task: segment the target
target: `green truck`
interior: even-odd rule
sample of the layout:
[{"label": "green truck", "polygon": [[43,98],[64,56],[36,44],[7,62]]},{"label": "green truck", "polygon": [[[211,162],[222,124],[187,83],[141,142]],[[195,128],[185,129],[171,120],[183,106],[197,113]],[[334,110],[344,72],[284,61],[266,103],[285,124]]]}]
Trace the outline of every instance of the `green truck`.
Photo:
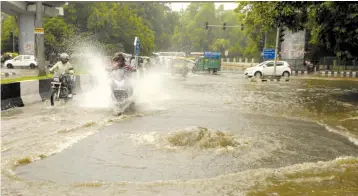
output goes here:
[{"label": "green truck", "polygon": [[221,70],[221,53],[215,52],[204,52],[204,56],[202,56],[196,59],[195,64],[192,71],[193,71],[193,73],[204,71],[208,71],[210,73],[216,74],[217,72]]}]

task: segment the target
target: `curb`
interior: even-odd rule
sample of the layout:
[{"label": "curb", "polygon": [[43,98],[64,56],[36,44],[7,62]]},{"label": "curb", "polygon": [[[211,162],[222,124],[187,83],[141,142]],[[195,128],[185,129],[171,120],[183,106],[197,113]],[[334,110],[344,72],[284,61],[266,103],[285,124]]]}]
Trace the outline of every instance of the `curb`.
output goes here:
[{"label": "curb", "polygon": [[327,76],[340,77],[344,76],[342,77],[354,77],[352,78],[358,77],[358,70],[357,72],[355,71],[321,71],[320,74],[322,76]]},{"label": "curb", "polygon": [[14,72],[1,72],[1,76],[3,76],[7,77],[11,75],[16,75],[16,73]]},{"label": "curb", "polygon": [[292,76],[297,75],[308,75],[308,71],[298,70],[291,70],[291,74]]}]

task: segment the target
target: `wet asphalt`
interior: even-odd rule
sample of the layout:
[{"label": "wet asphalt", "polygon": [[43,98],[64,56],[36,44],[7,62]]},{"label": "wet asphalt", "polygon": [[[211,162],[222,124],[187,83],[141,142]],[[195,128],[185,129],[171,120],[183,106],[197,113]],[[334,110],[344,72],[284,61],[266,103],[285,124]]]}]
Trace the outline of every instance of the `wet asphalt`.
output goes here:
[{"label": "wet asphalt", "polygon": [[[217,76],[209,75],[191,75],[185,79],[178,76],[169,76],[165,78],[162,86],[158,89],[165,94],[153,93],[147,102],[136,104],[136,113],[146,110],[154,110],[149,114],[117,122],[82,140],[59,153],[16,169],[16,174],[22,178],[37,181],[49,181],[62,184],[97,181],[114,182],[126,181],[135,182],[149,182],[158,181],[204,179],[259,168],[277,168],[302,163],[332,160],[340,156],[358,156],[358,147],[343,136],[327,131],[324,127],[311,120],[309,116],[305,118],[298,118],[292,115],[299,108],[310,111],[316,103],[306,98],[318,94],[331,97],[329,89],[337,89],[341,96],[335,95],[337,101],[344,102],[346,97],[354,110],[355,99],[349,100],[356,83],[349,82],[334,87],[320,84],[315,85],[305,80],[292,80],[288,82],[253,82],[244,79],[242,74],[223,73]],[[239,145],[234,147],[197,148],[193,146],[176,146],[169,142],[169,137],[183,134],[198,133],[198,127],[203,127],[214,131],[223,131],[238,141]],[[210,143],[218,142],[209,137],[206,142]],[[302,92],[312,93],[308,95]]]}]

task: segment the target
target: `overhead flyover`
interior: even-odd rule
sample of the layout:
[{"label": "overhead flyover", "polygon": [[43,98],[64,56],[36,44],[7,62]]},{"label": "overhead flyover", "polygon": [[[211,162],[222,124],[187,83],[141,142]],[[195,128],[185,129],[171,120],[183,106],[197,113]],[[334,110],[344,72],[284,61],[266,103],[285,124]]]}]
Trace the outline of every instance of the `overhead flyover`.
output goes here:
[{"label": "overhead flyover", "polygon": [[[24,54],[35,55],[35,35],[34,33],[36,17],[36,1],[1,1],[1,12],[4,13],[15,16],[17,16],[17,21],[19,29],[19,54]],[[43,1],[42,4],[43,11],[43,16],[48,17],[64,16],[64,10],[60,6],[66,3],[65,1]]]}]

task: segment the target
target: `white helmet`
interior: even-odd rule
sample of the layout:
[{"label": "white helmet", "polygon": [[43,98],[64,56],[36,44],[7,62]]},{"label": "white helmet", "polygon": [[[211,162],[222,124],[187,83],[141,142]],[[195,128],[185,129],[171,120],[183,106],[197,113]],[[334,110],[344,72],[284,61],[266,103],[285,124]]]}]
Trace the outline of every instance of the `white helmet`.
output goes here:
[{"label": "white helmet", "polygon": [[60,54],[60,57],[61,61],[68,61],[69,59],[69,55],[67,53],[64,53]]}]

